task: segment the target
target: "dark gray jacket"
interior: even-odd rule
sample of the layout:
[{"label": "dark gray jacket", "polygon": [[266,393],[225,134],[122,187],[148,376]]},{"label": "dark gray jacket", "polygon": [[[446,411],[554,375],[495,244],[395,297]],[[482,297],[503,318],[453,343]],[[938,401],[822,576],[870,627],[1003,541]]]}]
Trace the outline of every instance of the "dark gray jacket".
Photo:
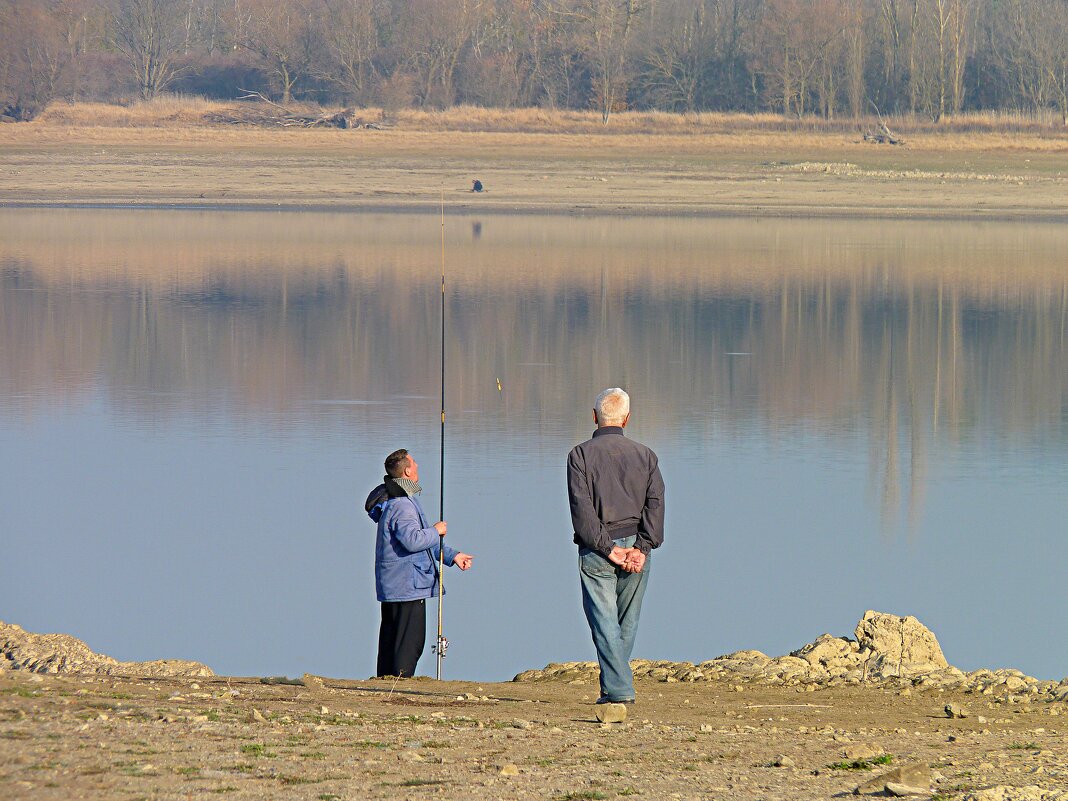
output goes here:
[{"label": "dark gray jacket", "polygon": [[622,427],[606,426],[597,429],[591,439],[576,446],[570,451],[567,462],[567,478],[571,515],[574,528],[574,542],[607,556],[613,547],[612,540],[637,534],[636,547],[646,554],[662,544],[664,535],[664,484],[655,453],[647,447],[625,437]]}]

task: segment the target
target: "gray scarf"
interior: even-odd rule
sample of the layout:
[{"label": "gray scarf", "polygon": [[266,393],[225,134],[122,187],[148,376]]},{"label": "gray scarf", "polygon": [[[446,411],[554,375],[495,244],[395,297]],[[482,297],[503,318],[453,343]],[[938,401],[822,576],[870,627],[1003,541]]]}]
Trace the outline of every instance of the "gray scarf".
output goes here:
[{"label": "gray scarf", "polygon": [[401,477],[393,479],[398,486],[410,497],[420,493],[422,488],[420,484],[405,477]]}]

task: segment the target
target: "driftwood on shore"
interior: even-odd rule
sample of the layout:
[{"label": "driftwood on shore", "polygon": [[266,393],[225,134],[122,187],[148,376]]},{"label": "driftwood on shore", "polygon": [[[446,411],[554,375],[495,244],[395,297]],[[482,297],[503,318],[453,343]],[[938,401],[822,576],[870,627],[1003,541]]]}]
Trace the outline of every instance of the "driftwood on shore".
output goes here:
[{"label": "driftwood on shore", "polygon": [[364,129],[383,130],[384,126],[378,123],[363,120],[356,116],[356,109],[348,108],[333,112],[312,112],[305,109],[292,109],[274,102],[260,92],[247,92],[239,100],[257,102],[243,103],[239,106],[208,113],[205,118],[212,123],[261,127],[331,128],[346,130]]},{"label": "driftwood on shore", "polygon": [[904,145],[905,141],[899,136],[895,134],[887,127],[885,123],[880,123],[878,130],[874,132],[869,128],[863,135],[864,141],[881,144]]}]

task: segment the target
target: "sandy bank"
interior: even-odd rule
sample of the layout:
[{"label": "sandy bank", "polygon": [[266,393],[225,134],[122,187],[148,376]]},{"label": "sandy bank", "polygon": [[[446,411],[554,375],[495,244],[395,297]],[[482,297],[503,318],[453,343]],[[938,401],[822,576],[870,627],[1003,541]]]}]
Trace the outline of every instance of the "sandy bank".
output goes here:
[{"label": "sandy bank", "polygon": [[[751,131],[686,134],[537,133],[405,130],[361,131],[89,127],[39,123],[0,126],[0,156],[3,160],[0,204],[86,205],[203,208],[267,208],[337,210],[438,210],[443,192],[448,213],[566,213],[595,214],[841,216],[984,219],[1068,219],[1068,140],[980,133],[961,139],[920,133],[905,148],[865,144],[856,133]],[[487,189],[480,194],[468,191],[477,177]]]}]

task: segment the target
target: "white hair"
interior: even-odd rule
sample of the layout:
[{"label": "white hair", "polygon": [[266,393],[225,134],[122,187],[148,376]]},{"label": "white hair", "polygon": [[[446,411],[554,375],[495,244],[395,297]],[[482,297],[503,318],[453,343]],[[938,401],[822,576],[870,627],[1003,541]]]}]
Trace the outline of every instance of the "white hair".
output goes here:
[{"label": "white hair", "polygon": [[630,411],[630,397],[623,389],[617,387],[607,389],[601,392],[597,397],[594,408],[599,426],[622,426]]}]

